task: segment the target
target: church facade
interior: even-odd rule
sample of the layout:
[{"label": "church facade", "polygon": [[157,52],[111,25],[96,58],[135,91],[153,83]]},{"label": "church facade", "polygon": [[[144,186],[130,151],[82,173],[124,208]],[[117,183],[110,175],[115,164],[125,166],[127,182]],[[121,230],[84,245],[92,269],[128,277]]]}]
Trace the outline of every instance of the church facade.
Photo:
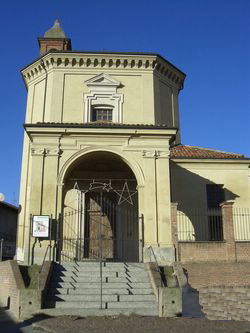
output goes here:
[{"label": "church facade", "polygon": [[[194,222],[188,213],[190,207],[217,208],[222,201],[231,200],[235,207],[250,207],[249,159],[240,155],[181,145],[178,103],[179,92],[183,87],[185,74],[158,54],[99,52],[79,52],[71,50],[71,41],[65,35],[57,20],[53,27],[45,33],[44,37],[39,39],[40,57],[21,71],[28,92],[25,125],[20,197],[21,211],[19,217],[16,259],[23,263],[40,263],[49,256],[55,260],[83,260],[148,261],[156,260],[163,264],[171,263],[176,260],[176,246],[173,230],[173,203],[178,202],[179,213],[186,215],[185,226],[186,233],[181,240],[204,240],[201,232],[195,230]],[[223,241],[219,218],[215,225],[218,230],[212,234],[216,239],[211,238],[211,227],[205,225],[204,232],[210,235],[210,240]],[[245,237],[250,241],[250,229]],[[182,230],[177,230],[178,236]]]}]

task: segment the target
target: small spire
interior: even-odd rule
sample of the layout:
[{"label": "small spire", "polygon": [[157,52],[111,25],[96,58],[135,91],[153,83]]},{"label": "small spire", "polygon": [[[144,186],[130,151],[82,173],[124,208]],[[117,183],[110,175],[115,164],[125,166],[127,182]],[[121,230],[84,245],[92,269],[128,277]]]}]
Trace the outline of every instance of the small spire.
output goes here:
[{"label": "small spire", "polygon": [[44,37],[47,38],[66,38],[65,34],[63,30],[60,25],[60,23],[58,19],[56,19],[53,26],[49,30],[45,32]]}]

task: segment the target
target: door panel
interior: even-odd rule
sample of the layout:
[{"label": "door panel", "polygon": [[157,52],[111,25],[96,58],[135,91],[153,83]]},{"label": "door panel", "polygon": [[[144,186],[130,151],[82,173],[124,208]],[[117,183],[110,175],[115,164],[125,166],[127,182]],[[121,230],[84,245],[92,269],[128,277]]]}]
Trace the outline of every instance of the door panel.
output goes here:
[{"label": "door panel", "polygon": [[121,200],[121,193],[116,191],[92,190],[83,192],[78,189],[71,189],[66,192],[64,203],[63,226],[63,240],[61,250],[61,260],[100,260],[100,259],[137,262],[139,259],[139,240],[138,217],[138,207],[137,196],[134,196],[131,204],[129,200]]},{"label": "door panel", "polygon": [[81,192],[76,189],[72,189],[67,191],[65,196],[64,203],[64,208],[63,229],[63,233],[62,252],[63,260],[72,260],[78,257],[78,254],[80,247],[79,241],[81,232],[82,220],[83,214],[81,196]]},{"label": "door panel", "polygon": [[86,198],[85,205],[86,203],[85,214],[86,223],[85,226],[85,257],[90,258],[96,258],[100,257],[108,259],[113,259],[115,256],[115,197],[114,193],[101,193],[91,192],[86,194]]}]

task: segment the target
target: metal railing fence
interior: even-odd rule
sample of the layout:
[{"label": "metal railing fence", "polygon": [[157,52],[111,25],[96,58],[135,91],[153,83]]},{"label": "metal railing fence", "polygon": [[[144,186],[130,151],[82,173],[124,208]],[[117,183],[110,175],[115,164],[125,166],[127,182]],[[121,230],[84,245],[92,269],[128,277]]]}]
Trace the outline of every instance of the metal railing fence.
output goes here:
[{"label": "metal railing fence", "polygon": [[213,209],[191,208],[184,211],[177,210],[177,215],[178,241],[223,241],[223,233],[222,214],[221,209]]},{"label": "metal railing fence", "polygon": [[[178,241],[224,241],[223,228],[223,220],[221,208],[215,209],[190,208],[184,211],[178,210],[177,215]],[[250,208],[239,207],[235,207],[232,211],[233,215],[234,237],[235,241],[250,241]]]},{"label": "metal railing fence", "polygon": [[237,208],[233,208],[233,214],[234,230],[235,240],[238,241],[250,241],[250,210],[249,208],[245,208],[239,207],[241,208],[235,207]]}]

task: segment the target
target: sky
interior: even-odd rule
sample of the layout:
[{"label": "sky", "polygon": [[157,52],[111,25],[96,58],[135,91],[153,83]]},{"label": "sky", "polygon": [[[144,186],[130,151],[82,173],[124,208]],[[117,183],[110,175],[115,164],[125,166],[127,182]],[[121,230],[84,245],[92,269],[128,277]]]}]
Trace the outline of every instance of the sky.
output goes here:
[{"label": "sky", "polygon": [[53,24],[54,20],[58,17],[67,36],[71,38],[73,50],[86,51],[104,51],[152,52],[160,54],[187,75],[183,89],[179,96],[179,106],[181,121],[181,140],[183,144],[198,146],[243,154],[250,157],[250,45],[250,0],[125,0],[45,0],[41,1],[31,0],[1,1],[0,10],[1,51],[0,55],[2,76],[0,94],[0,193],[4,193],[5,201],[17,205],[19,201],[19,190],[23,137],[23,126],[25,115],[27,93],[21,75],[20,70],[29,64],[39,56],[37,37],[41,37]]}]

